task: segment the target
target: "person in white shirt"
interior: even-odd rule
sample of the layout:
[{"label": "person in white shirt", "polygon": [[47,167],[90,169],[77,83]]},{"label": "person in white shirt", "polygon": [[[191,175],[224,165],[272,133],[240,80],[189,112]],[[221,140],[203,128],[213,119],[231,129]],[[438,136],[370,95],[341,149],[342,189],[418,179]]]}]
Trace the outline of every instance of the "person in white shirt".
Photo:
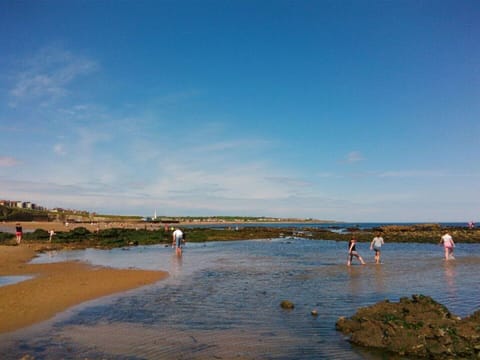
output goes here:
[{"label": "person in white shirt", "polygon": [[52,228],[49,232],[49,242],[52,242],[52,239],[55,234],[54,230]]},{"label": "person in white shirt", "polygon": [[453,252],[455,245],[455,244],[452,237],[449,233],[448,230],[445,230],[444,234],[441,238],[440,240],[440,244],[444,243],[443,244],[445,252],[445,260],[447,260],[454,259]]},{"label": "person in white shirt", "polygon": [[380,263],[380,251],[383,244],[384,246],[384,240],[381,236],[379,232],[373,239],[370,245],[370,250],[374,250],[375,252],[375,263],[378,264]]},{"label": "person in white shirt", "polygon": [[184,236],[182,231],[178,228],[176,228],[172,235],[172,246],[175,247],[176,251],[176,253],[178,256],[182,255],[182,243],[184,243],[184,239],[183,238]]}]

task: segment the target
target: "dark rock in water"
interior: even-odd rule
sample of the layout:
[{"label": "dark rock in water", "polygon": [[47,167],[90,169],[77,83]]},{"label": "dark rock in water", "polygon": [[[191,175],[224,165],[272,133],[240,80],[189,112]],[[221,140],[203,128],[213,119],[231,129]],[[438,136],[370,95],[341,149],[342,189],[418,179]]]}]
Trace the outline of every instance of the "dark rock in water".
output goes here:
[{"label": "dark rock in water", "polygon": [[382,349],[405,356],[425,357],[435,359],[447,359],[455,357],[467,359],[480,359],[480,309],[464,320],[452,315],[446,307],[434,301],[431,297],[420,295],[412,295],[411,299],[403,298],[397,303],[392,303],[387,300],[368,307],[361,308],[350,318],[340,317],[336,324],[336,329],[349,336],[352,343],[362,346]]},{"label": "dark rock in water", "polygon": [[291,301],[287,300],[283,300],[280,305],[283,309],[293,309],[294,307],[294,305]]}]

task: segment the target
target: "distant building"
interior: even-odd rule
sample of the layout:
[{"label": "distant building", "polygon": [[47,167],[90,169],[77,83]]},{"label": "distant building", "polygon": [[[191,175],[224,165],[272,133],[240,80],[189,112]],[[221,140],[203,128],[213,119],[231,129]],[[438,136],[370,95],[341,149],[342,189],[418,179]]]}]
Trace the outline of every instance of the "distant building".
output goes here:
[{"label": "distant building", "polygon": [[13,208],[27,209],[36,210],[42,210],[45,208],[36,205],[35,203],[13,200],[0,200],[0,206],[3,206]]}]

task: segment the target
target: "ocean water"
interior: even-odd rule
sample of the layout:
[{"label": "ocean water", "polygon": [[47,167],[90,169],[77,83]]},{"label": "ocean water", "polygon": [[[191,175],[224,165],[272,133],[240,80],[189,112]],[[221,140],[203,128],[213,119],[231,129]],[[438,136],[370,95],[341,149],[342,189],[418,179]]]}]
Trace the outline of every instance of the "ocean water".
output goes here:
[{"label": "ocean water", "polygon": [[[379,227],[395,225],[402,226],[410,226],[426,224],[432,224],[432,222],[427,223],[421,222],[315,222],[307,223],[303,222],[295,223],[284,223],[280,222],[276,223],[263,223],[254,223],[224,224],[220,223],[183,225],[184,228],[228,228],[237,226],[241,228],[250,227],[263,227],[286,228],[311,228],[346,231],[347,229],[356,228],[361,230],[378,228]],[[468,227],[468,222],[441,222],[439,223],[434,223],[444,227]]]},{"label": "ocean water", "polygon": [[[181,258],[174,256],[170,247],[149,246],[124,249],[59,252],[42,255],[35,262],[78,260],[111,267],[167,270],[171,275],[167,280],[139,289],[89,302],[64,312],[50,321],[13,333],[0,335],[0,352],[13,360],[29,354],[37,359],[264,359],[392,359],[390,355],[353,346],[334,327],[339,316],[351,316],[357,309],[387,299],[397,302],[400,297],[422,294],[431,296],[437,301],[445,305],[456,315],[463,317],[480,308],[480,288],[478,284],[478,270],[480,263],[480,244],[458,244],[455,251],[456,261],[443,261],[443,248],[432,244],[386,244],[382,253],[383,264],[376,265],[366,243],[361,243],[356,247],[369,264],[346,267],[347,242],[294,239],[271,239],[243,241],[188,244]],[[279,304],[286,299],[296,304],[294,310],[283,310]],[[311,310],[317,310],[318,316],[311,316]]]},{"label": "ocean water", "polygon": [[24,276],[18,275],[20,276],[15,275],[13,276],[0,276],[0,287],[16,283],[27,280],[33,278],[33,274],[32,276]]}]

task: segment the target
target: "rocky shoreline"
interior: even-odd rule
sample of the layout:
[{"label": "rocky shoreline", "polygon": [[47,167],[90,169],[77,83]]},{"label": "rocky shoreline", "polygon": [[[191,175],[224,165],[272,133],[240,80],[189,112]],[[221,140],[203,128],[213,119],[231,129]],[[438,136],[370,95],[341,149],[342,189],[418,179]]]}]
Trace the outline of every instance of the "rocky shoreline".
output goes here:
[{"label": "rocky shoreline", "polygon": [[466,359],[480,359],[480,309],[463,319],[454,315],[444,306],[434,301],[431,297],[413,294],[411,298],[401,298],[397,304],[387,300],[368,307],[361,308],[350,318],[340,317],[336,324],[336,329],[349,337],[349,341],[357,345],[364,347],[379,349],[403,356],[410,356],[434,359],[449,359],[453,358]]},{"label": "rocky shoreline", "polygon": [[[225,241],[278,238],[305,238],[317,240],[349,241],[353,234],[359,243],[370,243],[374,236],[379,232],[387,243],[438,243],[446,227],[436,224],[424,224],[404,226],[384,226],[375,228],[363,229],[356,227],[345,229],[334,226],[327,228],[312,227],[307,223],[303,227],[287,225],[274,227],[230,225],[220,228],[192,227],[184,227],[180,226],[186,235],[186,242]],[[24,243],[43,243],[49,246],[76,248],[95,247],[108,248],[138,245],[169,244],[171,240],[171,227],[159,226],[154,227],[147,224],[128,225],[111,223],[107,224],[84,225],[72,224],[67,227],[53,223],[32,223],[25,226],[29,231],[24,234]],[[454,227],[447,227],[456,243],[480,243],[480,228]],[[15,245],[13,233],[0,233],[0,244],[9,245]],[[48,230],[55,230],[55,235],[50,244]]]}]

